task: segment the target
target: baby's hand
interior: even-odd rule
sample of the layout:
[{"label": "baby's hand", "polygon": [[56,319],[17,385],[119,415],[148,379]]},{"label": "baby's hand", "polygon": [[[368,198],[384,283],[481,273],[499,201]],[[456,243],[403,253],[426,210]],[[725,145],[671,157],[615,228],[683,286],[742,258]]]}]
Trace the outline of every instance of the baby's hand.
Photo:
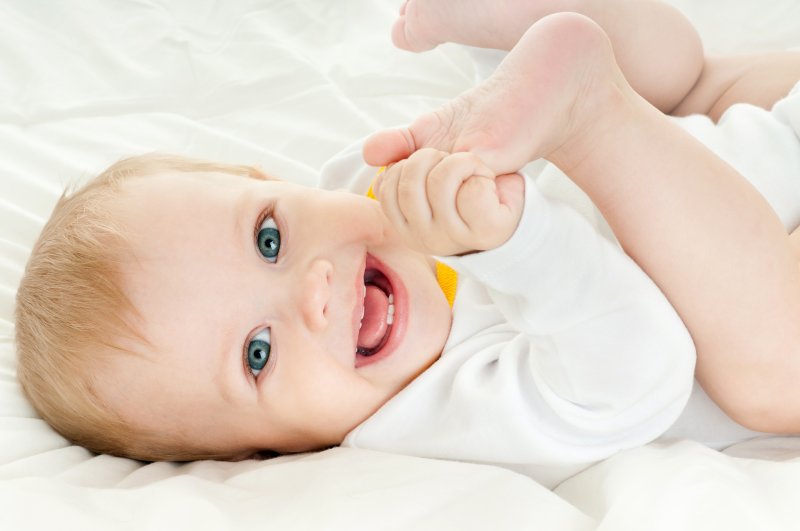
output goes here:
[{"label": "baby's hand", "polygon": [[423,253],[442,256],[457,255],[496,248],[508,240],[516,229],[521,216],[524,200],[524,181],[519,174],[496,175],[473,154],[465,152],[451,154],[426,147],[417,151],[408,158],[390,166],[376,180],[373,190],[385,213],[409,246]]}]

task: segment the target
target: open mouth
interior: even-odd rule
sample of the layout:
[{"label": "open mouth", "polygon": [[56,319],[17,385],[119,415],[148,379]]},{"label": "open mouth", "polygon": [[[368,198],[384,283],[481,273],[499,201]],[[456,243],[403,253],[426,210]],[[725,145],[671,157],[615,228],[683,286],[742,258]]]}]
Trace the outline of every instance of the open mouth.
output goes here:
[{"label": "open mouth", "polygon": [[357,367],[371,363],[382,357],[390,349],[386,348],[394,334],[397,323],[396,310],[397,306],[395,289],[380,262],[368,255],[366,261],[363,277],[363,301],[361,318],[357,325],[356,362]]}]

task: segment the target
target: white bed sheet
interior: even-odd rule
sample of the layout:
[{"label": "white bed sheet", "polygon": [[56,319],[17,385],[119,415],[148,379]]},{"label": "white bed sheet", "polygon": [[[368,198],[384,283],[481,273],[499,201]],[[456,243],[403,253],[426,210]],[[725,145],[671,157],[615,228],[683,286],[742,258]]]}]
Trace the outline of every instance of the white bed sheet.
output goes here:
[{"label": "white bed sheet", "polygon": [[[399,124],[459,93],[470,85],[476,72],[467,54],[451,45],[417,56],[392,49],[387,35],[398,1],[161,0],[32,2],[28,0],[7,0],[0,5],[0,341],[0,529],[72,528],[77,529],[519,529],[602,530],[677,529],[800,529],[800,443],[798,439],[770,437],[717,453],[691,441],[660,442],[616,456],[567,481],[553,493],[505,469],[348,449],[240,463],[147,464],[91,453],[69,444],[40,421],[22,397],[14,377],[13,296],[31,246],[65,183],[97,172],[121,156],[157,150],[256,165],[286,178],[312,184],[322,163],[347,144],[381,126]],[[800,46],[800,5],[791,0],[729,2],[725,0],[673,0],[697,23],[711,51],[750,50]]]}]

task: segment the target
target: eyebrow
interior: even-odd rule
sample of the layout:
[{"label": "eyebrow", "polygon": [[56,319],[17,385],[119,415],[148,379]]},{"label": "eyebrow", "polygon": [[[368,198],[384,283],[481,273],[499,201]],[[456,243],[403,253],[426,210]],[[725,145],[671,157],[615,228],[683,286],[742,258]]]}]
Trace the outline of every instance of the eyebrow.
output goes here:
[{"label": "eyebrow", "polygon": [[[235,324],[229,322],[223,329],[221,345],[216,349],[218,362],[212,376],[217,378],[220,395],[228,404],[233,405],[234,403],[231,385],[240,385],[232,382],[247,378],[243,364],[244,343],[238,342]],[[247,190],[243,190],[238,197],[234,199],[232,209],[233,219],[231,237],[231,242],[242,242],[233,244],[234,252],[247,253],[247,242],[253,230],[247,220],[253,215],[250,207],[251,197]],[[231,362],[237,368],[233,377],[229,376]],[[243,233],[248,237],[242,238]]]},{"label": "eyebrow", "polygon": [[234,223],[232,229],[232,237],[231,241],[239,241],[244,230],[248,235],[252,231],[250,230],[245,231],[245,229],[248,225],[245,218],[250,215],[249,205],[251,198],[250,194],[243,190],[233,202],[233,215]]}]

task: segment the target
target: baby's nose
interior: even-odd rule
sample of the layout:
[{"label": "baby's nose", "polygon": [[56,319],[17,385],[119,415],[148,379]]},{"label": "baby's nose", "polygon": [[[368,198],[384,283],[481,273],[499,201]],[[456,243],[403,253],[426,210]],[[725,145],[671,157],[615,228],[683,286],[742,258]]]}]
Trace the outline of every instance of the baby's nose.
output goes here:
[{"label": "baby's nose", "polygon": [[300,292],[302,298],[300,305],[304,320],[311,331],[323,331],[327,325],[328,304],[330,299],[330,284],[333,268],[332,263],[324,259],[316,259],[310,265],[303,280],[303,287]]}]

